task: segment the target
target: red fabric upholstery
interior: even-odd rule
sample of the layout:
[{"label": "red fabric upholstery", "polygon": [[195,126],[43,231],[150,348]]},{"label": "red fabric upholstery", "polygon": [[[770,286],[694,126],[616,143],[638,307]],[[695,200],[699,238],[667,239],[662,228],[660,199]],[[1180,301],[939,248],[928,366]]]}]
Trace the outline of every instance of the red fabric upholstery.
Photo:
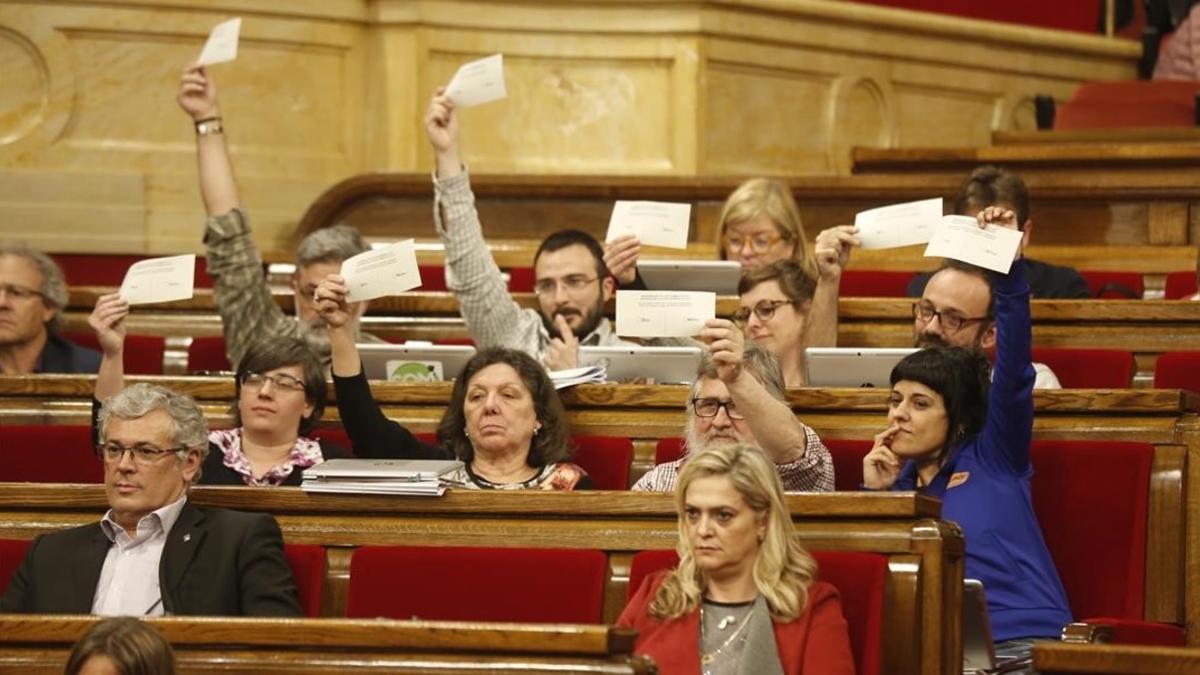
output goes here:
[{"label": "red fabric upholstery", "polygon": [[536,279],[533,268],[529,267],[516,267],[508,270],[509,277],[508,288],[510,292],[517,293],[522,293],[533,292]]},{"label": "red fabric upholstery", "polygon": [[823,439],[824,443],[830,452],[833,463],[835,475],[835,490],[842,491],[858,491],[863,481],[863,474],[862,465],[863,459],[873,446],[873,440],[868,440]]},{"label": "red fabric upholstery", "polygon": [[1100,16],[1099,3],[1089,0],[1057,0],[1053,3],[1042,0],[1005,0],[1001,2],[985,2],[978,0],[855,0],[862,3],[897,8],[1039,27],[1090,33],[1096,32]]},{"label": "red fabric upholstery", "polygon": [[31,540],[0,539],[0,596],[4,593],[12,576],[23,561],[30,544]]},{"label": "red fabric upholstery", "polygon": [[465,337],[463,338],[438,338],[433,340],[433,344],[438,345],[454,345],[475,346],[475,341],[471,338]]},{"label": "red fabric upholstery", "polygon": [[3,441],[0,445],[0,481],[66,483],[102,483],[104,478],[103,463],[96,457],[92,444],[90,426],[48,424],[44,425],[4,425],[2,431]]},{"label": "red fabric upholstery", "polygon": [[228,372],[234,370],[227,357],[224,338],[219,336],[194,337],[188,349],[188,368],[189,372],[207,371],[212,372],[224,371]]},{"label": "red fabric upholstery", "polygon": [[1142,273],[1136,272],[1084,271],[1079,272],[1087,282],[1092,298],[1119,299],[1141,299],[1144,294],[1144,279]]},{"label": "red fabric upholstery", "polygon": [[[165,338],[161,336],[135,335],[127,335],[123,359],[125,373],[132,375],[163,375],[165,347]],[[99,341],[93,332],[72,332],[62,334],[70,341],[81,346],[100,351]]]},{"label": "red fabric upholstery", "polygon": [[1154,388],[1168,388],[1189,389],[1195,391],[1200,391],[1200,351],[1180,351],[1161,354],[1156,360],[1154,376]]},{"label": "red fabric upholstery", "polygon": [[284,553],[292,572],[296,585],[299,603],[306,616],[312,618],[320,617],[322,596],[326,571],[326,558],[325,549],[320,545],[284,544]]},{"label": "red fabric upholstery", "polygon": [[842,276],[839,289],[839,294],[844,297],[906,297],[908,285],[916,274],[909,272],[884,271],[872,270],[850,270],[845,271]]},{"label": "red fabric upholstery", "polygon": [[320,441],[324,441],[338,445],[347,450],[352,450],[352,444],[348,435],[343,427],[339,426],[335,427],[319,427],[313,430],[309,436]]},{"label": "red fabric upholstery", "polygon": [[[58,253],[50,255],[60,267],[69,286],[120,286],[129,267],[134,263],[156,256],[119,254],[79,254]],[[195,287],[212,288],[213,282],[206,270],[206,258],[197,255],[195,268],[194,283]]]},{"label": "red fabric upholstery", "polygon": [[633,455],[633,442],[627,437],[616,437],[580,435],[572,437],[576,450],[572,460],[587,472],[592,481],[594,490],[628,490],[630,467]]},{"label": "red fabric upholstery", "polygon": [[440,265],[419,265],[419,270],[421,281],[420,291],[444,291],[448,290],[445,280],[445,268]]},{"label": "red fabric upholstery", "polygon": [[679,437],[663,437],[658,440],[656,444],[655,457],[654,461],[656,465],[674,461],[682,457],[685,451],[684,443],[684,439]]},{"label": "red fabric upholstery", "polygon": [[1136,365],[1132,352],[1124,350],[1061,348],[1040,348],[1036,347],[1032,349],[1033,361],[1045,363],[1053,370],[1064,388],[1074,388],[1125,389],[1131,387],[1132,379],[1136,371]]},{"label": "red fabric upholstery", "polygon": [[1195,95],[1200,89],[1200,82],[1158,80],[1154,81],[1131,80],[1111,82],[1084,82],[1070,100],[1056,107],[1054,129],[1083,129],[1161,127],[1195,127]]},{"label": "red fabric upholstery", "polygon": [[[872,553],[811,551],[818,564],[818,578],[836,587],[841,597],[843,612],[848,625],[857,671],[861,675],[874,675],[880,672],[882,655],[883,611],[888,571],[887,556]],[[640,551],[633,558],[629,580],[628,597],[632,597],[648,575],[659,570],[676,567],[679,558],[674,550]]]},{"label": "red fabric upholstery", "polygon": [[597,623],[601,620],[608,565],[605,553],[597,550],[506,548],[392,547],[358,547],[351,559],[347,617],[387,617],[405,619],[417,617],[427,620],[531,622],[548,623]]},{"label": "red fabric upholstery", "polygon": [[1181,299],[1189,297],[1197,292],[1197,273],[1192,271],[1181,271],[1166,274],[1165,290],[1164,299]]}]

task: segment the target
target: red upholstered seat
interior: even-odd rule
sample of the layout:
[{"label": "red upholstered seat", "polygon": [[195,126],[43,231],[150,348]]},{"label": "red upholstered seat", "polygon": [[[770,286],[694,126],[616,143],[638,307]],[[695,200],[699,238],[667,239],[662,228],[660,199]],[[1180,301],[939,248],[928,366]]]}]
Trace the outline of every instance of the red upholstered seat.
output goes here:
[{"label": "red upholstered seat", "polygon": [[284,553],[292,572],[296,585],[299,603],[306,616],[312,618],[320,617],[322,596],[326,571],[326,554],[323,546],[312,544],[284,544]]},{"label": "red upholstered seat", "polygon": [[656,465],[674,461],[682,457],[685,451],[685,442],[683,438],[677,437],[664,437],[657,440],[654,460]]},{"label": "red upholstered seat", "polygon": [[188,372],[218,372],[223,371],[228,372],[234,370],[227,357],[224,338],[219,336],[204,336],[193,338],[188,350]]},{"label": "red upholstered seat", "polygon": [[839,293],[842,297],[906,297],[908,285],[916,274],[909,272],[884,271],[876,270],[858,270],[848,269],[843,273],[840,284]]},{"label": "red upholstered seat", "polygon": [[1112,82],[1086,82],[1080,85],[1071,99],[1056,108],[1054,129],[1084,129],[1162,127],[1195,127],[1195,95],[1200,89],[1200,82],[1158,80],[1154,81],[1129,80]]},{"label": "red upholstered seat", "polygon": [[[136,254],[80,254],[56,253],[50,255],[60,267],[69,286],[120,286],[129,267],[135,263],[155,256]],[[213,282],[206,270],[206,258],[197,255],[195,269],[194,286],[204,288],[212,288]]]},{"label": "red upholstered seat", "polygon": [[1144,279],[1141,272],[1089,271],[1085,270],[1080,272],[1087,283],[1092,297],[1108,299],[1141,299],[1144,294]]},{"label": "red upholstered seat", "polygon": [[[844,615],[847,621],[857,672],[861,675],[874,675],[880,672],[882,655],[883,611],[888,571],[887,556],[873,553],[811,551],[818,564],[818,578],[833,585],[839,591]],[[640,588],[646,577],[656,571],[675,567],[679,563],[675,550],[641,551],[633,557],[629,580],[628,597],[632,596]]]},{"label": "red upholstered seat", "polygon": [[1180,271],[1166,274],[1165,291],[1164,295],[1165,299],[1173,300],[1187,298],[1195,294],[1198,290],[1197,283],[1197,273],[1192,271]]},{"label": "red upholstered seat", "polygon": [[335,427],[320,427],[313,430],[309,436],[317,440],[335,444],[347,450],[352,450],[352,444],[348,435],[345,430],[340,426]]},{"label": "red upholstered seat", "polygon": [[587,472],[591,479],[594,489],[603,490],[627,490],[629,486],[629,475],[633,452],[633,442],[627,437],[587,436],[572,436],[576,449],[572,460]]},{"label": "red upholstered seat", "polygon": [[1195,391],[1200,391],[1200,351],[1180,351],[1161,354],[1157,359],[1155,364],[1154,381],[1155,388],[1168,388],[1189,389]]},{"label": "red upholstered seat", "polygon": [[104,478],[103,463],[96,457],[92,443],[90,426],[48,424],[44,425],[6,425],[2,427],[3,440],[0,444],[0,481],[15,482],[83,483],[102,483]]},{"label": "red upholstered seat", "polygon": [[1064,388],[1078,388],[1123,389],[1131,386],[1133,376],[1136,371],[1136,365],[1132,352],[1123,350],[1063,348],[1032,348],[1032,357],[1035,362],[1045,363],[1053,370]]},{"label": "red upholstered seat", "polygon": [[12,576],[23,561],[30,544],[31,540],[0,539],[0,596],[4,593]]},{"label": "red upholstered seat", "polygon": [[517,293],[524,293],[533,292],[536,278],[533,268],[529,267],[516,267],[508,270],[509,277],[508,288],[510,292]]},{"label": "red upholstered seat", "polygon": [[452,345],[475,346],[475,342],[472,338],[466,337],[460,338],[438,338],[433,340],[433,344],[438,345]]},{"label": "red upholstered seat", "polygon": [[[165,338],[161,336],[137,335],[127,335],[123,357],[124,369],[128,375],[163,375],[165,347]],[[72,332],[62,334],[70,341],[81,346],[100,351],[99,341],[93,332]]]},{"label": "red upholstered seat", "polygon": [[1183,631],[1179,626],[1143,621],[1147,518],[1149,511],[1149,488],[1154,448],[1146,443],[1075,441],[1035,441],[1030,449],[1033,465],[1032,494],[1034,506],[1047,545],[1052,555],[1076,620],[1102,624],[1101,616],[1120,619],[1125,638],[1156,644],[1183,644]]},{"label": "red upholstered seat", "polygon": [[824,443],[830,452],[835,472],[835,490],[842,491],[856,491],[860,489],[863,479],[862,463],[863,459],[873,446],[873,440],[822,439]]},{"label": "red upholstered seat", "polygon": [[420,291],[448,291],[445,279],[445,268],[440,265],[418,265],[421,281]]},{"label": "red upholstered seat", "polygon": [[563,549],[423,547],[364,547],[357,548],[351,559],[347,617],[386,617],[405,619],[558,623],[597,623],[601,620],[608,565],[605,554],[597,550]]}]

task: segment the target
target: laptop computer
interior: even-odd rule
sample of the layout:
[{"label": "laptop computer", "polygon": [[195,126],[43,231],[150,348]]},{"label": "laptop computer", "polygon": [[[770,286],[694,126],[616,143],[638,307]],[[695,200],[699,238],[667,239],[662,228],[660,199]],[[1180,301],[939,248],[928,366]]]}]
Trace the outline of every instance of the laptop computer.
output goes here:
[{"label": "laptop computer", "polygon": [[577,365],[584,366],[600,363],[606,367],[606,381],[615,382],[642,380],[658,384],[690,384],[695,380],[701,357],[701,349],[697,347],[590,346],[580,346]]},{"label": "laptop computer", "polygon": [[359,349],[365,373],[368,379],[413,382],[449,381],[456,378],[476,352],[475,347],[463,345],[359,344]]},{"label": "laptop computer", "polygon": [[361,480],[365,479],[413,481],[435,481],[441,476],[456,471],[464,465],[460,460],[360,459],[347,458],[329,460],[304,469],[303,476],[306,480],[321,479],[344,479]]},{"label": "laptop computer", "polygon": [[998,657],[995,652],[985,592],[981,581],[973,579],[965,579],[963,586],[963,611],[962,622],[963,650],[963,675],[985,675],[1008,672],[1026,667],[1031,663],[1032,657],[1019,658],[1013,657]]},{"label": "laptop computer", "polygon": [[662,260],[644,260],[637,263],[638,271],[648,290],[706,291],[724,295],[737,295],[739,282],[741,275],[741,264],[736,261]]},{"label": "laptop computer", "polygon": [[890,388],[890,374],[895,365],[906,356],[918,350],[914,348],[807,348],[805,360],[807,385],[811,387],[867,387]]}]

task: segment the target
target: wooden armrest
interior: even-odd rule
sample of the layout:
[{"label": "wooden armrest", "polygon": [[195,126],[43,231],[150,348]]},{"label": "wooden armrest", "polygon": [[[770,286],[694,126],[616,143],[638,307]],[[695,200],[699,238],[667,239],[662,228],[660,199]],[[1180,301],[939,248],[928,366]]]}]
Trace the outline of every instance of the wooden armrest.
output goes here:
[{"label": "wooden armrest", "polygon": [[1111,625],[1076,622],[1067,625],[1063,628],[1060,641],[1066,643],[1087,644],[1091,643],[1104,644],[1113,643],[1113,629]]}]

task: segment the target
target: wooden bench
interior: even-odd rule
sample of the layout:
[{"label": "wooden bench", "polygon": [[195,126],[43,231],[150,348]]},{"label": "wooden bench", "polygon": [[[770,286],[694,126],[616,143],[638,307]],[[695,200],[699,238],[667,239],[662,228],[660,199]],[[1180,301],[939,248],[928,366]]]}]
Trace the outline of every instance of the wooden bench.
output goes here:
[{"label": "wooden bench", "polygon": [[[147,618],[172,645],[181,672],[221,674],[275,672],[298,673],[361,672],[415,673],[444,672],[535,673],[623,673],[646,675],[657,672],[648,658],[632,656],[634,632],[609,626],[567,625],[536,625],[376,620],[285,619],[193,617]],[[0,615],[0,672],[17,672],[27,675],[59,675],[74,643],[101,618],[88,616]]]},{"label": "wooden bench", "polygon": [[1046,642],[1034,645],[1034,666],[1041,675],[1191,675],[1200,672],[1200,649],[1098,644],[1073,644]]},{"label": "wooden bench", "polygon": [[[351,552],[362,545],[509,546],[600,549],[609,555],[611,574],[605,597],[605,621],[613,621],[625,603],[630,561],[636,551],[674,548],[678,535],[672,494],[451,491],[441,498],[309,495],[296,488],[255,489],[199,486],[190,495],[196,504],[274,513],[289,543],[315,543],[327,547],[328,567],[323,615],[338,616],[344,611]],[[810,549],[867,551],[889,555],[890,569],[885,605],[884,673],[955,673],[961,664],[961,645],[957,618],[961,601],[963,541],[957,526],[937,520],[941,505],[935,500],[911,493],[832,493],[789,495],[787,501],[802,542]],[[102,487],[0,483],[0,537],[22,539],[47,531],[95,522],[107,507]]]}]

